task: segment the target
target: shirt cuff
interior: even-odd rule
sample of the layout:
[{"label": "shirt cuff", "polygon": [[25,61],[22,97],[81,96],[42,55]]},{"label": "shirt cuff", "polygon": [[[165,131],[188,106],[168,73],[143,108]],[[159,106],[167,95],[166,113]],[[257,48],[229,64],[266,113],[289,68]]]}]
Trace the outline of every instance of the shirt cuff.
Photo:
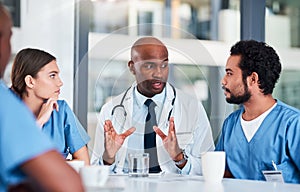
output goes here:
[{"label": "shirt cuff", "polygon": [[188,175],[190,173],[191,169],[191,162],[190,158],[188,158],[186,163],[184,167],[182,169],[178,168],[179,169],[179,173],[183,175]]},{"label": "shirt cuff", "polygon": [[111,167],[108,169],[110,170],[110,174],[117,173],[115,171],[116,165],[115,161],[114,163],[110,165],[106,165],[104,164],[102,156],[99,158],[99,165],[103,165]]}]

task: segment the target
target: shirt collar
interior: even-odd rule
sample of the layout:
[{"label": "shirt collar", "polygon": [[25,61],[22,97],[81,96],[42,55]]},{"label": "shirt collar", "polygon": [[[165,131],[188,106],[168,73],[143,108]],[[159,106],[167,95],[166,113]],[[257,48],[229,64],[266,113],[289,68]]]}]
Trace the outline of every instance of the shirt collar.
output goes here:
[{"label": "shirt collar", "polygon": [[142,107],[147,99],[152,99],[159,108],[161,107],[163,103],[166,96],[166,88],[164,88],[162,92],[159,94],[154,95],[152,98],[149,98],[143,95],[137,90],[137,86],[135,86],[134,89],[134,95],[135,99],[134,99],[136,103],[139,107]]}]

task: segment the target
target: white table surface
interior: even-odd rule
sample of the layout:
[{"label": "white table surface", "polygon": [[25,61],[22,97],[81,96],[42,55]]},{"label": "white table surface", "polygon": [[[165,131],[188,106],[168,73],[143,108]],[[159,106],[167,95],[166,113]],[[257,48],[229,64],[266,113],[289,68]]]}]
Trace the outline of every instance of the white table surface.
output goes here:
[{"label": "white table surface", "polygon": [[300,184],[290,184],[274,183],[262,181],[245,180],[233,179],[223,179],[222,183],[218,184],[210,184],[204,181],[203,176],[189,176],[173,175],[153,176],[142,178],[131,178],[127,176],[122,176],[110,176],[105,186],[99,187],[87,187],[86,190],[88,192],[105,191],[116,192],[300,192]]}]

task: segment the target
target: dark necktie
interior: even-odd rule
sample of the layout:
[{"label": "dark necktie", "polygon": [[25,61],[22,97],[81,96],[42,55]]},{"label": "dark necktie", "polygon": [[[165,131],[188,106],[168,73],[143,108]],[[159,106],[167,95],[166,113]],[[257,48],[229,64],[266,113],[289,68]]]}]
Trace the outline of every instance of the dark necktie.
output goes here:
[{"label": "dark necktie", "polygon": [[158,161],[157,157],[156,138],[156,134],[153,129],[154,124],[156,126],[157,126],[157,122],[155,113],[154,108],[156,105],[151,99],[147,99],[145,102],[145,104],[148,108],[148,113],[146,119],[145,127],[144,142],[144,148],[146,153],[149,153],[149,173],[157,173],[161,171]]}]

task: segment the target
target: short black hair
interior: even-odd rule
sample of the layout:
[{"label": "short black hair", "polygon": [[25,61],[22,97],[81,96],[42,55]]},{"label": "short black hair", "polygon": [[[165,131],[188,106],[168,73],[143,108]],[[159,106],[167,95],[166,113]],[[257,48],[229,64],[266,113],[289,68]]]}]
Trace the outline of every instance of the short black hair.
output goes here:
[{"label": "short black hair", "polygon": [[230,55],[241,55],[241,60],[239,66],[242,71],[243,80],[254,72],[258,73],[259,83],[259,87],[265,95],[272,94],[274,87],[280,76],[281,70],[281,63],[279,57],[276,52],[272,47],[268,45],[264,42],[260,42],[253,40],[243,40],[238,42],[232,46],[230,51]]}]

